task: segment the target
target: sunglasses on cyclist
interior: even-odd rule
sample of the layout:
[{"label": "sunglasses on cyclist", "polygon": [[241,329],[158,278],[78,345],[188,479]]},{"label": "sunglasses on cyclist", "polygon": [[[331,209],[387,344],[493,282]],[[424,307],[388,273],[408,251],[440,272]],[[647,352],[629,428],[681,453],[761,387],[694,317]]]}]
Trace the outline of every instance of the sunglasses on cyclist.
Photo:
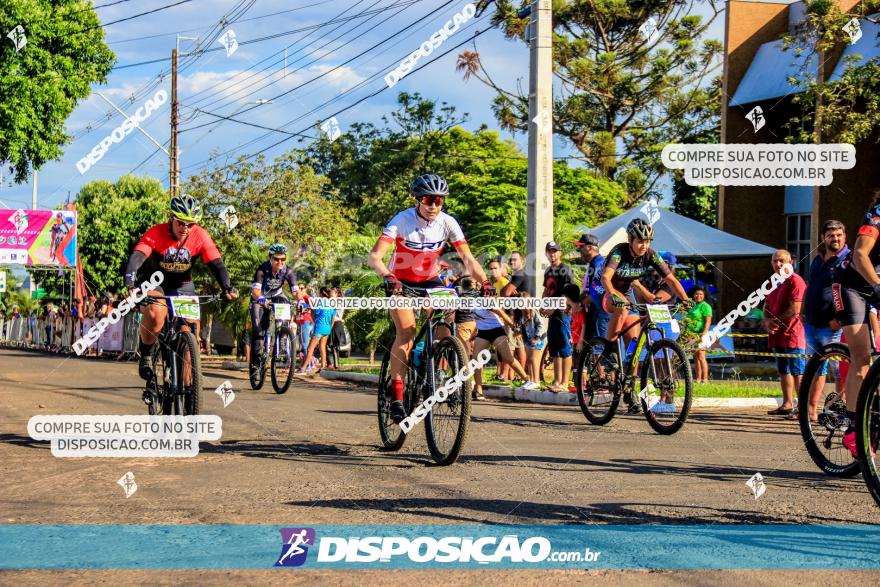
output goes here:
[{"label": "sunglasses on cyclist", "polygon": [[175,218],[175,221],[179,224],[187,228],[191,228],[197,224],[196,222],[185,222]]},{"label": "sunglasses on cyclist", "polygon": [[286,257],[273,257],[270,259],[274,262],[284,262],[286,261]]},{"label": "sunglasses on cyclist", "polygon": [[421,198],[421,203],[427,206],[433,205],[436,206],[442,206],[444,200],[444,196],[436,195],[426,195]]}]

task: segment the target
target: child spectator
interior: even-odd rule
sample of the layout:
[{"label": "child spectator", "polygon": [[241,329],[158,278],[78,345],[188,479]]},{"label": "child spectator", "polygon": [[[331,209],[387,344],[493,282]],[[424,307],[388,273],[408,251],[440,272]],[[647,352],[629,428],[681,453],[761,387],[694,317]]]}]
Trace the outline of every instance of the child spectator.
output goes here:
[{"label": "child spectator", "polygon": [[[546,334],[547,330],[546,319],[533,309],[523,309],[519,326],[527,352],[526,370],[529,380],[535,387],[541,382],[540,361],[546,342]],[[530,293],[522,292],[521,297],[530,299]]]},{"label": "child spectator", "polygon": [[[314,324],[314,330],[311,337],[306,355],[300,369],[296,374],[306,374],[314,370],[311,364],[316,346],[320,350],[321,364],[321,368],[327,368],[327,354],[326,350],[328,338],[331,333],[333,318],[336,313],[336,309],[313,308]],[[324,287],[320,291],[321,297],[335,297],[335,292],[329,288]]]},{"label": "child spectator", "polygon": [[305,349],[309,346],[313,329],[314,323],[310,298],[307,293],[306,286],[301,283],[296,290],[296,312],[294,321],[295,321],[300,336],[299,345],[302,353],[305,353]]}]

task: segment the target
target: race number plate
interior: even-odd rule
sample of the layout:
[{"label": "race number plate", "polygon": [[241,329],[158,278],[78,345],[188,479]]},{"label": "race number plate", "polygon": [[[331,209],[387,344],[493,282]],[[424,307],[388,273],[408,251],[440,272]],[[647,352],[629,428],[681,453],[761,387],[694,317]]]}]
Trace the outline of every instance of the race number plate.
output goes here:
[{"label": "race number plate", "polygon": [[289,304],[275,303],[277,304],[273,304],[274,308],[275,318],[278,320],[291,320],[291,305]]},{"label": "race number plate", "polygon": [[653,305],[649,304],[647,307],[649,318],[652,322],[671,322],[673,319],[667,306],[663,305]]},{"label": "race number plate", "polygon": [[189,320],[200,320],[200,305],[197,297],[191,296],[174,296],[170,298],[172,311],[172,316],[183,318]]},{"label": "race number plate", "polygon": [[429,288],[425,290],[429,298],[436,299],[453,298],[457,297],[455,290],[450,288],[436,287],[434,288]]}]

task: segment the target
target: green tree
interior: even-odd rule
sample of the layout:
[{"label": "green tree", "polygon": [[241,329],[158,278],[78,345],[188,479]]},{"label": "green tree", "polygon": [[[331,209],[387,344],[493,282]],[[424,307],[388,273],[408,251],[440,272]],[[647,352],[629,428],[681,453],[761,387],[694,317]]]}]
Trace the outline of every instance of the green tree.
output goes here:
[{"label": "green tree", "polygon": [[[862,54],[848,56],[844,73],[837,81],[819,82],[805,67],[801,73],[788,81],[804,90],[792,96],[792,103],[797,112],[788,122],[789,135],[785,140],[797,143],[856,143],[869,138],[880,139],[876,131],[880,121],[880,58],[875,57],[862,61]],[[807,21],[793,33],[783,37],[786,46],[796,53],[807,53],[805,60],[824,63],[828,55],[841,51],[852,41],[844,28],[850,20],[875,13],[880,5],[880,0],[864,0],[847,12],[842,11],[839,5],[831,0],[807,0]],[[826,64],[826,78],[831,72]]]},{"label": "green tree", "polygon": [[[17,182],[27,181],[31,168],[40,168],[45,162],[60,158],[63,152],[61,147],[70,141],[63,124],[79,102],[90,94],[92,83],[104,83],[115,61],[115,55],[104,43],[104,32],[91,3],[83,0],[5,0],[0,6],[0,125],[0,165],[11,170]],[[26,44],[18,50],[6,35],[17,26],[23,27]]]},{"label": "green tree", "polygon": [[[288,262],[302,281],[324,275],[326,265],[338,254],[353,231],[349,213],[333,196],[332,190],[326,190],[327,179],[317,174],[310,166],[302,164],[302,155],[295,150],[276,158],[270,165],[261,157],[251,161],[242,160],[215,170],[205,169],[182,186],[182,191],[196,197],[202,205],[205,214],[201,223],[212,236],[221,252],[233,283],[242,295],[236,304],[225,304],[207,309],[207,328],[215,315],[226,325],[237,332],[246,319],[250,287],[255,270],[266,259],[268,246],[277,241],[288,246]],[[219,289],[209,271],[200,263],[193,272],[198,291],[218,293]],[[230,205],[234,210],[240,222],[230,230],[221,218],[221,214]]]},{"label": "green tree", "polygon": [[[702,38],[721,10],[716,0],[704,2],[711,12],[708,20],[691,13],[696,1],[656,0],[637,2],[614,0],[554,0],[553,5],[553,56],[554,86],[553,129],[556,136],[565,137],[580,154],[580,159],[603,176],[623,182],[629,196],[626,207],[647,195],[657,193],[656,182],[666,173],[659,156],[664,145],[684,139],[698,128],[715,125],[712,105],[719,100],[719,85],[709,75],[720,66],[721,42]],[[457,67],[466,81],[472,77],[498,91],[493,107],[497,120],[506,130],[526,132],[530,125],[527,94],[500,87],[481,63],[478,51],[461,52]],[[525,29],[529,19],[520,19],[516,13],[531,1],[497,0],[492,22],[509,38],[526,42]],[[656,36],[639,30],[650,18],[656,25]]]},{"label": "green tree", "polygon": [[148,228],[157,223],[167,221],[167,209],[168,195],[158,180],[148,177],[123,176],[114,184],[104,180],[96,180],[88,183],[81,188],[75,199],[78,215],[78,248],[87,285],[94,292],[110,291],[122,292],[125,265],[135,244]]}]

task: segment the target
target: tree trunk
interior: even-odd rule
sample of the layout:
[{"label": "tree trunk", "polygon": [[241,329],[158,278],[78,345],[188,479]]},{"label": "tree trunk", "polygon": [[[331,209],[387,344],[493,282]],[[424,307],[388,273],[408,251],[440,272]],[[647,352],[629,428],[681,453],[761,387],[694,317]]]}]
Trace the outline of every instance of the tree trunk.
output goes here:
[{"label": "tree trunk", "polygon": [[209,314],[206,318],[205,333],[205,346],[209,357],[212,353],[211,340],[211,336],[213,321],[213,314]]},{"label": "tree trunk", "polygon": [[368,347],[369,357],[369,361],[371,364],[374,363],[375,359],[375,354],[376,348],[373,344]]}]

